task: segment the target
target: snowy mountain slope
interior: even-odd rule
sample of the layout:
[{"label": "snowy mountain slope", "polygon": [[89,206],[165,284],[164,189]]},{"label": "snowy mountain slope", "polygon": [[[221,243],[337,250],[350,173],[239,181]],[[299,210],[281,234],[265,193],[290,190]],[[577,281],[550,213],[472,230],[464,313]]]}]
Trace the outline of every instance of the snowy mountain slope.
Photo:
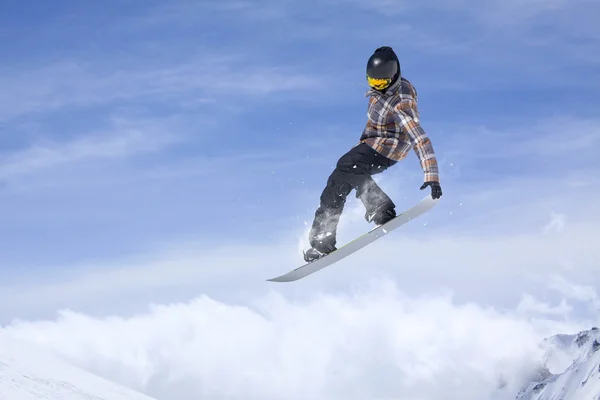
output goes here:
[{"label": "snowy mountain slope", "polygon": [[542,379],[529,385],[526,390],[518,395],[516,399],[525,400],[600,400],[600,330],[593,328],[588,331],[583,331],[575,335],[556,335],[546,340],[547,354],[544,364],[546,369],[542,374]]},{"label": "snowy mountain slope", "polygon": [[132,390],[118,385],[70,365],[46,353],[37,350],[28,343],[18,341],[0,332],[0,400],[144,400],[156,400]]}]

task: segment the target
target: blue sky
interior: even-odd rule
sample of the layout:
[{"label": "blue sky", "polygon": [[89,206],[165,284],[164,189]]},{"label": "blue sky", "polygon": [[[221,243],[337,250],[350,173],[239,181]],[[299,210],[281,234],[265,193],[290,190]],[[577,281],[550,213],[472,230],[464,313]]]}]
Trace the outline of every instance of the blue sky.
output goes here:
[{"label": "blue sky", "polygon": [[[62,1],[54,4],[5,1],[0,5],[0,239],[0,323],[9,324],[15,317],[39,322],[34,332],[43,332],[51,324],[82,324],[67,340],[81,340],[81,350],[107,339],[89,334],[88,324],[106,329],[107,335],[144,326],[140,319],[160,325],[172,319],[202,315],[213,305],[206,299],[168,316],[147,309],[148,304],[168,304],[206,295],[237,316],[228,304],[269,304],[265,308],[297,310],[289,299],[305,300],[306,312],[317,312],[322,293],[350,308],[361,307],[345,297],[357,290],[380,295],[380,285],[395,284],[403,294],[426,298],[414,309],[430,310],[428,297],[451,291],[458,304],[439,299],[460,316],[462,301],[506,310],[535,334],[588,326],[598,318],[600,214],[596,211],[600,180],[600,124],[597,95],[600,85],[600,30],[596,23],[600,6],[592,1],[463,1],[326,0],[316,3],[284,1],[131,1],[92,3]],[[364,67],[372,51],[383,44],[395,47],[405,75],[417,87],[423,127],[430,135],[439,160],[444,197],[430,214],[330,269],[297,284],[277,287],[263,281],[299,265],[308,227],[322,189],[337,159],[358,140],[366,119]],[[424,177],[414,154],[377,179],[400,208],[409,207],[425,195],[418,190]],[[340,228],[340,240],[348,240],[369,228],[352,194]],[[88,360],[76,347],[70,357],[87,366],[116,366],[100,357]],[[382,299],[376,298],[365,319],[376,318]],[[293,335],[292,323],[277,313],[273,318]],[[116,314],[126,318],[121,326],[98,318]],[[110,376],[143,389],[143,379]],[[55,317],[63,309],[84,313],[85,317]],[[406,305],[404,296],[393,294],[392,308]],[[481,322],[483,331],[493,330],[494,318]],[[444,326],[448,321],[431,316],[430,324]],[[534,329],[528,323],[530,317],[541,324]]]},{"label": "blue sky", "polygon": [[[338,157],[357,141],[365,121],[364,66],[373,49],[384,44],[393,46],[400,56],[403,70],[419,91],[423,125],[432,138],[440,163],[445,199],[426,229],[467,229],[493,211],[478,199],[487,190],[519,190],[523,186],[543,197],[557,191],[543,183],[596,178],[598,137],[595,94],[600,84],[596,54],[599,33],[592,21],[596,5],[582,1],[572,8],[560,1],[541,4],[488,1],[476,7],[467,2],[428,2],[419,7],[406,2],[377,1],[367,8],[362,2],[330,0],[310,7],[292,2],[111,2],[102,6],[63,1],[59,5],[30,7],[25,3],[3,3],[1,27],[3,62],[0,72],[3,91],[0,97],[0,173],[2,269],[19,280],[74,269],[80,265],[136,256],[193,240],[202,248],[239,243],[269,246],[283,232],[301,229],[311,218],[321,190]],[[399,192],[398,207],[407,207],[424,194],[418,190],[423,176],[413,155],[380,178],[393,180],[385,189]],[[499,204],[520,206],[518,197],[495,198]],[[542,209],[528,218],[541,222],[550,210]],[[514,230],[530,221],[500,221]],[[588,190],[586,185],[568,191],[576,196]]]},{"label": "blue sky", "polygon": [[[491,184],[494,180],[536,172],[540,162],[533,153],[525,159],[505,155],[502,146],[513,146],[497,132],[520,129],[514,140],[549,145],[543,133],[574,141],[590,132],[531,132],[531,126],[567,116],[577,122],[595,117],[594,97],[598,84],[597,60],[589,53],[597,38],[589,12],[594,6],[583,2],[573,9],[560,2],[522,8],[513,3],[491,2],[472,8],[465,2],[430,2],[422,7],[396,2],[374,2],[371,10],[360,2],[329,1],[310,7],[289,2],[111,2],[103,6],[64,1],[51,6],[4,2],[1,25],[3,63],[0,76],[3,87],[1,121],[3,227],[0,238],[4,244],[2,266],[25,272],[42,264],[62,265],[84,259],[109,257],[142,251],[178,236],[205,235],[216,242],[249,239],[268,241],[269,232],[299,223],[295,216],[310,217],[318,192],[337,158],[357,140],[364,122],[364,62],[374,48],[385,43],[398,49],[405,74],[418,87],[424,126],[431,135],[439,157],[449,205],[461,196],[460,185]],[[420,172],[413,156],[407,160],[396,175],[411,176],[403,191],[415,199]],[[560,158],[545,163],[541,174],[566,173]],[[478,154],[490,150],[498,155],[486,160]],[[581,22],[575,27],[568,23],[575,17]],[[460,177],[449,165],[460,166]],[[495,132],[483,136],[481,128]]]}]

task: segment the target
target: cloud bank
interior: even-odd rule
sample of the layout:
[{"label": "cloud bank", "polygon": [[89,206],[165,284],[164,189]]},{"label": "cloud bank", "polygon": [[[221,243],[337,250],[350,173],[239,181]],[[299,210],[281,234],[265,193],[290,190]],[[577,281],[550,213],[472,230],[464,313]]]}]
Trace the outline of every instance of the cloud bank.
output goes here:
[{"label": "cloud bank", "polygon": [[305,301],[293,301],[274,291],[246,305],[220,302],[204,295],[189,302],[154,306],[146,312],[127,318],[117,317],[95,318],[84,314],[64,311],[56,321],[16,322],[2,330],[48,347],[79,366],[162,399],[186,400],[200,397],[208,399],[330,399],[399,398],[419,400],[434,399],[512,399],[520,388],[535,374],[542,355],[541,338],[559,329],[572,331],[586,326],[573,322],[556,322],[545,316],[534,319],[527,313],[500,310],[471,303],[460,303],[447,294],[407,296],[392,281],[375,280],[363,289],[344,294],[335,293],[319,295]]}]

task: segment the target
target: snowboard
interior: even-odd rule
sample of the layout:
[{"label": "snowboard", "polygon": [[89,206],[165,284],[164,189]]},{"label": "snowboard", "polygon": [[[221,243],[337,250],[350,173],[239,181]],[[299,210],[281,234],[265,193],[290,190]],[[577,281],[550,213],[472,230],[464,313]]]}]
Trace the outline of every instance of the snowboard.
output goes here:
[{"label": "snowboard", "polygon": [[292,282],[303,278],[339,261],[366,246],[402,225],[423,214],[436,205],[439,199],[433,199],[430,194],[416,205],[398,215],[393,219],[382,225],[376,227],[325,256],[304,265],[278,277],[267,279],[267,281],[276,282]]}]

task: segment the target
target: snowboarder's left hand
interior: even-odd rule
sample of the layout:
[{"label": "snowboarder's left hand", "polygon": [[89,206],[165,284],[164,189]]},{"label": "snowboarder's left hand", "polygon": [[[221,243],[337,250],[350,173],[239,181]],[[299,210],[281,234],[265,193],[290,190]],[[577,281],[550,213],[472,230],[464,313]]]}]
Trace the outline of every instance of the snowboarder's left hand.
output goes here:
[{"label": "snowboarder's left hand", "polygon": [[431,195],[433,199],[437,199],[441,197],[442,195],[442,190],[440,185],[439,182],[432,181],[428,181],[423,184],[420,188],[420,190],[424,190],[427,186],[431,186]]}]

